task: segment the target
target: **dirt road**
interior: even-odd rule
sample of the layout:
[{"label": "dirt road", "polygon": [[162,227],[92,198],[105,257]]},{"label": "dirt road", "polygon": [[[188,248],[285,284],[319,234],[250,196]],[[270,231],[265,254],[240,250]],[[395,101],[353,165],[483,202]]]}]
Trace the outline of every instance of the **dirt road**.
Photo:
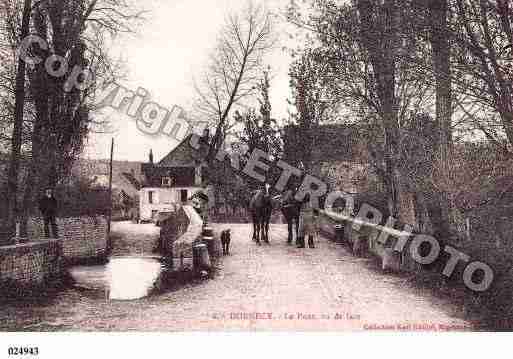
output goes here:
[{"label": "dirt road", "polygon": [[[218,228],[232,227],[232,255],[224,258],[215,279],[190,284],[173,291],[134,301],[111,301],[72,289],[64,292],[48,304],[0,308],[0,322],[12,330],[61,330],[84,331],[108,330],[121,331],[131,330],[146,331],[233,330],[259,331],[278,330],[415,330],[454,330],[469,329],[469,324],[460,318],[460,312],[453,306],[423,290],[413,288],[404,277],[385,275],[374,269],[368,260],[353,257],[341,247],[321,237],[314,249],[299,249],[286,245],[286,228],[282,225],[272,226],[271,245],[256,246],[250,239],[250,225],[223,225]],[[20,318],[17,323],[11,322],[14,317]]]}]

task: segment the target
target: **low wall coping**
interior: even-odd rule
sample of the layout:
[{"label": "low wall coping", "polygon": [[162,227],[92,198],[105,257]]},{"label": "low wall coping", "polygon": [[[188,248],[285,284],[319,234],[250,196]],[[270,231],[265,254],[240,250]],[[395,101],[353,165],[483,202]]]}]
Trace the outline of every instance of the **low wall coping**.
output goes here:
[{"label": "low wall coping", "polygon": [[388,227],[367,222],[360,219],[331,211],[327,210],[321,210],[321,214],[322,213],[333,220],[338,221],[344,221],[351,222],[358,225],[374,228],[399,238],[400,237],[408,237],[413,234],[409,232],[403,231]]},{"label": "low wall coping", "polygon": [[203,221],[200,216],[192,206],[183,206],[182,208],[185,214],[189,220],[189,224],[186,232],[183,234],[173,242],[173,248],[172,253],[173,257],[177,258],[183,255],[185,257],[192,257],[192,247],[195,241],[201,236],[203,227]]},{"label": "low wall coping", "polygon": [[4,250],[14,250],[22,248],[26,248],[37,247],[41,246],[45,244],[54,243],[58,243],[63,240],[59,238],[57,239],[34,239],[29,242],[25,243],[11,244],[7,246],[0,246],[0,252]]},{"label": "low wall coping", "polygon": [[202,220],[200,215],[197,212],[192,206],[183,206],[183,208],[190,221],[190,225],[195,226],[195,225],[199,225],[202,226],[203,224],[203,220]]},{"label": "low wall coping", "polygon": [[53,243],[58,244],[63,240],[61,239],[37,239],[26,243],[22,243],[11,245],[4,246],[0,246],[0,253],[3,252],[15,252],[24,249],[29,249],[42,246]]}]

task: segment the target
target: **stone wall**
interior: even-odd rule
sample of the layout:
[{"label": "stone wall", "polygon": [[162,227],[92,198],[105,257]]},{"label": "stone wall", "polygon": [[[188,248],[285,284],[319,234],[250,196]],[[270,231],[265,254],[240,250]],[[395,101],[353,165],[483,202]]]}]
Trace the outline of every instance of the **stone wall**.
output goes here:
[{"label": "stone wall", "polygon": [[[97,259],[104,257],[107,253],[108,242],[107,233],[107,219],[103,216],[99,217],[61,218],[57,218],[57,221],[60,239],[62,239],[62,254],[64,259],[69,262]],[[27,228],[28,236],[31,240],[35,238],[44,238],[43,220],[40,218],[33,218],[29,220]]]},{"label": "stone wall", "polygon": [[[407,244],[402,252],[394,251],[394,247],[398,238],[410,234],[379,225],[370,224],[348,216],[331,212],[321,211],[320,222],[320,230],[327,236],[331,238],[336,238],[335,225],[339,224],[343,226],[343,243],[347,245],[355,256],[370,256],[374,257],[378,260],[382,270],[403,271],[412,272],[420,270],[420,265],[412,259]],[[377,240],[382,232],[390,234],[385,246]],[[355,230],[354,225],[360,225],[360,230]]]},{"label": "stone wall", "polygon": [[0,293],[22,295],[27,291],[45,289],[47,284],[53,282],[59,284],[65,266],[78,262],[104,259],[108,252],[107,227],[107,220],[103,217],[83,217],[81,218],[59,218],[57,222],[59,229],[60,239],[44,239],[43,221],[39,218],[33,218],[29,220],[27,228],[29,242],[7,246],[0,246]]},{"label": "stone wall", "polygon": [[184,233],[175,241],[173,243],[172,251],[175,258],[186,257],[190,258],[193,257],[192,247],[195,242],[201,239],[202,232],[203,222],[199,214],[195,211],[193,207],[189,206],[183,206],[182,209],[188,219],[189,224],[185,233]]},{"label": "stone wall", "polygon": [[167,220],[163,223],[161,231],[161,250],[163,255],[169,258],[173,259],[173,264],[178,271],[180,268],[182,259],[191,259],[193,256],[193,244],[201,239],[203,222],[199,214],[190,206],[183,206]]},{"label": "stone wall", "polygon": [[15,290],[20,290],[26,288],[35,288],[42,287],[56,279],[60,278],[63,268],[63,264],[61,260],[61,244],[62,240],[41,240],[41,241],[9,246],[0,247],[0,292],[5,293]]},{"label": "stone wall", "polygon": [[183,207],[180,207],[177,211],[170,215],[169,218],[162,222],[160,234],[160,242],[159,247],[161,254],[167,257],[179,257],[180,253],[178,253],[179,249],[174,247],[177,240],[179,238],[187,231],[190,223],[189,217],[187,215]]},{"label": "stone wall", "polygon": [[[459,252],[468,254],[471,258],[493,265],[494,275],[494,282],[489,289],[483,292],[473,292],[466,287],[462,279],[465,267],[465,262],[460,261],[456,266],[452,275],[448,278],[442,274],[450,258],[447,253],[441,253],[438,259],[428,265],[419,264],[412,258],[411,249],[412,235],[405,241],[404,249],[400,252],[394,250],[397,239],[409,235],[409,233],[364,222],[337,213],[322,211],[320,218],[320,228],[324,235],[331,238],[338,239],[335,230],[335,225],[340,224],[344,226],[344,233],[341,244],[348,246],[354,255],[371,257],[376,259],[384,271],[390,271],[410,273],[411,279],[416,281],[419,285],[426,286],[452,298],[462,305],[464,313],[470,315],[488,329],[512,330],[513,326],[513,307],[510,302],[513,295],[513,271],[511,267],[511,260],[506,253],[476,241],[458,242],[437,239],[442,249],[448,244]],[[390,234],[385,245],[381,244],[378,239],[381,232]],[[360,230],[354,230],[354,224],[361,224]],[[418,251],[423,252],[422,246]]]}]

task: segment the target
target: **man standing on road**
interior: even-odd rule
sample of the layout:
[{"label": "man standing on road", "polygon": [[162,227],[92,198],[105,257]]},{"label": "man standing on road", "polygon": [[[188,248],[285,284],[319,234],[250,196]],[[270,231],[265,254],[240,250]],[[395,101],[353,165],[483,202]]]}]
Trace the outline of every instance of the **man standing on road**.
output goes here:
[{"label": "man standing on road", "polygon": [[315,248],[314,239],[318,232],[318,226],[317,222],[318,210],[312,207],[312,204],[310,198],[310,194],[308,193],[303,200],[302,209],[300,212],[299,221],[299,235],[298,233],[299,242],[297,246],[299,248],[305,248],[305,238],[308,237],[308,244],[309,248]]},{"label": "man standing on road", "polygon": [[56,218],[58,205],[53,193],[53,189],[47,189],[44,196],[40,199],[39,204],[39,208],[43,216],[44,224],[44,232],[46,238],[50,238],[49,228],[50,224],[52,228],[52,233],[54,238],[58,238],[58,230],[56,222]]}]

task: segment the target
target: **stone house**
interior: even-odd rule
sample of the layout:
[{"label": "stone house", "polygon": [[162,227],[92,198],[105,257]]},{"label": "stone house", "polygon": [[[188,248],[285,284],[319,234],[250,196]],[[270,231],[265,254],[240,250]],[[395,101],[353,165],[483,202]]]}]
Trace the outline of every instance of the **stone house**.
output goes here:
[{"label": "stone house", "polygon": [[204,172],[203,156],[207,146],[202,141],[199,151],[190,145],[191,136],[188,136],[170,152],[158,162],[154,164],[152,151],[150,153],[148,163],[141,164],[141,171],[144,177],[143,186],[140,191],[139,200],[140,221],[153,221],[160,212],[174,212],[178,205],[187,203],[193,194],[198,191],[203,190],[203,178]]}]

